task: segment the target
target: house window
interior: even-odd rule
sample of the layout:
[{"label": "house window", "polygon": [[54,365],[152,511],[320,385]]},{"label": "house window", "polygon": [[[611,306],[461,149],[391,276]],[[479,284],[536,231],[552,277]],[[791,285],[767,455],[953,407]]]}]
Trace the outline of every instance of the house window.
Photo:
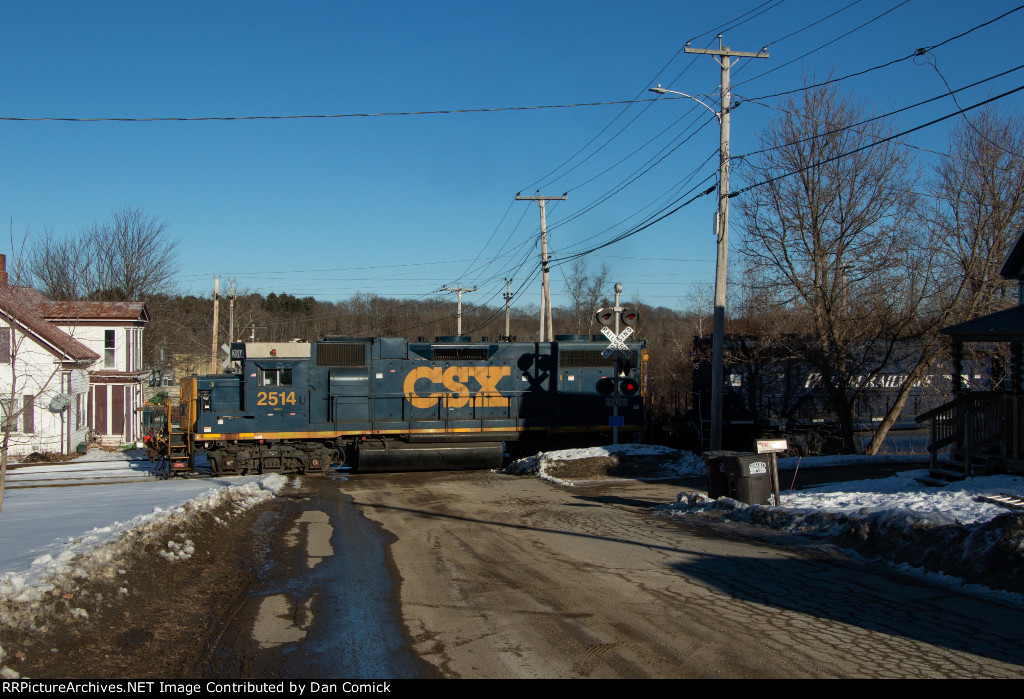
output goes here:
[{"label": "house window", "polygon": [[11,328],[7,327],[4,328],[0,328],[0,363],[7,364],[11,363]]},{"label": "house window", "polygon": [[12,433],[17,431],[17,416],[12,416],[12,402],[11,398],[0,398],[0,431],[5,433],[9,431]]},{"label": "house window", "polygon": [[84,426],[86,414],[83,405],[83,399],[85,394],[76,394],[76,429],[80,429]]},{"label": "house window", "polygon": [[30,434],[34,433],[34,396],[30,395],[23,395],[22,423],[22,431],[26,434]]},{"label": "house window", "polygon": [[115,330],[104,330],[104,368],[114,368],[115,364]]},{"label": "house window", "polygon": [[265,386],[292,386],[292,368],[275,368],[273,369],[261,369],[261,377],[260,385]]}]

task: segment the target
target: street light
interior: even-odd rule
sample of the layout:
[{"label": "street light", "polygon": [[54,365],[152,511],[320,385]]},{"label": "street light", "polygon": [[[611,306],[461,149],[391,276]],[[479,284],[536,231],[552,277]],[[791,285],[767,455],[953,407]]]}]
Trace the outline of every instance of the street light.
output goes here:
[{"label": "street light", "polygon": [[717,112],[710,106],[703,101],[696,97],[683,92],[663,88],[659,82],[657,88],[649,88],[649,91],[659,94],[674,94],[694,100],[706,108],[714,114],[721,125],[722,120],[721,113]]},{"label": "street light", "polygon": [[663,88],[659,85],[649,90],[658,94],[672,93],[694,100],[716,115],[720,125],[720,152],[719,199],[715,222],[715,231],[717,238],[717,252],[714,308],[710,448],[714,451],[720,450],[722,446],[724,363],[724,320],[728,242],[729,159],[730,99],[730,68],[739,57],[769,58],[766,48],[757,53],[733,51],[727,46],[721,46],[722,35],[719,35],[720,49],[696,49],[685,46],[685,53],[699,53],[713,55],[721,66],[721,82],[720,86],[721,106],[717,112],[701,100],[688,94]]},{"label": "street light", "polygon": [[658,94],[672,93],[696,101],[714,114],[720,125],[720,150],[719,201],[715,219],[715,232],[717,239],[716,274],[713,322],[713,342],[710,429],[710,448],[714,451],[720,450],[722,446],[724,363],[724,317],[726,290],[728,239],[728,192],[729,128],[727,91],[723,96],[722,110],[718,112],[698,98],[682,92],[665,89],[659,84],[657,88],[649,89]]}]

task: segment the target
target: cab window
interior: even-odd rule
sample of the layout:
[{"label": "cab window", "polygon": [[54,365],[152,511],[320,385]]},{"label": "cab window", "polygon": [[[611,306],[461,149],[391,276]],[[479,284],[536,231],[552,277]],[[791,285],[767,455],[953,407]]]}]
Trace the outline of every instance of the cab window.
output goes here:
[{"label": "cab window", "polygon": [[260,368],[259,385],[264,386],[292,386],[292,368]]}]

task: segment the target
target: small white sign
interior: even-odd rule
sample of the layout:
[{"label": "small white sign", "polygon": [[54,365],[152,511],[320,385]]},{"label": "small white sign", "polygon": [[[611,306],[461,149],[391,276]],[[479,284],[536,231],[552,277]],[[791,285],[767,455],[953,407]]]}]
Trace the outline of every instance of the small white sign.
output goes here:
[{"label": "small white sign", "polygon": [[761,453],[782,452],[788,450],[788,444],[786,439],[772,439],[768,440],[756,440],[756,447],[757,453]]}]

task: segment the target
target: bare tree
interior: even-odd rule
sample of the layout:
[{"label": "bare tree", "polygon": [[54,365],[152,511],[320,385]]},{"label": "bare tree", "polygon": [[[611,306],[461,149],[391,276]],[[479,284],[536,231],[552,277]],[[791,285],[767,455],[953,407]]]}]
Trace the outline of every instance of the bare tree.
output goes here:
[{"label": "bare tree", "polygon": [[604,263],[596,274],[589,272],[585,256],[575,258],[570,266],[566,280],[566,292],[570,299],[572,316],[577,334],[590,334],[601,295],[601,291],[607,283],[610,271]]},{"label": "bare tree", "polygon": [[63,301],[79,299],[87,293],[93,272],[93,255],[88,241],[84,236],[72,237],[58,237],[51,229],[47,229],[33,244],[28,254],[27,265],[29,275],[34,279],[36,287],[53,300]]},{"label": "bare tree", "polygon": [[866,451],[874,454],[886,432],[903,407],[914,383],[923,378],[946,349],[945,338],[938,332],[939,328],[1012,305],[1010,282],[1001,278],[999,272],[1011,246],[1024,227],[1024,124],[1019,115],[1003,117],[991,109],[985,109],[969,119],[961,119],[950,135],[949,157],[939,162],[928,187],[933,202],[926,208],[928,260],[909,270],[910,275],[929,277],[932,291],[918,318],[917,356],[889,412],[876,430]]},{"label": "bare tree", "polygon": [[896,343],[916,321],[928,277],[907,272],[920,267],[924,251],[915,222],[915,171],[906,147],[882,140],[894,131],[892,123],[876,120],[863,128],[867,111],[829,86],[807,90],[783,103],[780,117],[762,132],[762,153],[746,163],[746,175],[755,185],[739,204],[744,235],[740,252],[757,271],[762,284],[773,291],[778,303],[796,313],[806,314],[813,336],[807,344],[806,361],[815,369],[839,419],[845,450],[854,451],[853,415],[855,402],[877,373],[893,362]]},{"label": "bare tree", "polygon": [[709,282],[701,282],[692,284],[685,297],[685,307],[692,318],[692,331],[689,335],[695,335],[699,338],[703,338],[706,332],[710,332],[712,323],[714,286]]},{"label": "bare tree", "polygon": [[934,203],[929,212],[929,222],[933,232],[933,247],[937,260],[937,272],[943,275],[942,292],[936,300],[949,324],[998,310],[1011,304],[1012,284],[998,275],[1013,242],[1024,228],[1024,122],[1019,114],[1003,117],[989,108],[972,117],[970,123],[963,119],[951,134],[949,156],[936,167],[935,176],[929,189],[934,196]]},{"label": "bare tree", "polygon": [[91,296],[104,300],[141,300],[152,294],[169,291],[173,285],[173,279],[178,270],[176,255],[180,241],[169,236],[166,222],[137,208],[126,207],[113,211],[108,221],[88,229],[88,236],[94,255],[95,274]]},{"label": "bare tree", "polygon": [[166,222],[137,208],[124,207],[113,211],[108,220],[80,230],[77,234],[61,237],[49,230],[33,243],[28,254],[28,269],[36,287],[55,300],[84,299],[126,301],[143,300],[156,294],[170,292],[173,288],[173,280],[178,271],[177,252],[180,240],[170,237]]}]

